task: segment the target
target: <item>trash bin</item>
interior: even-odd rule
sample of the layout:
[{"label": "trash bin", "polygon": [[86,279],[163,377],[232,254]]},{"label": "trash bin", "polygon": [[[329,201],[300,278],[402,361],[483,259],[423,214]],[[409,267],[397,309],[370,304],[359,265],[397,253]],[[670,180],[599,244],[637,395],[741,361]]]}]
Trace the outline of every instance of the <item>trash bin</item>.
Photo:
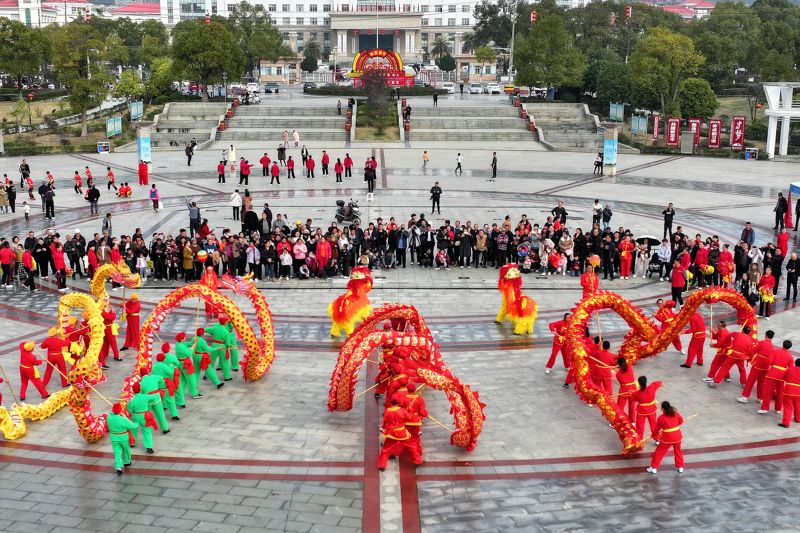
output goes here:
[{"label": "trash bin", "polygon": [[758,148],[745,148],[745,160],[757,160],[758,158]]}]

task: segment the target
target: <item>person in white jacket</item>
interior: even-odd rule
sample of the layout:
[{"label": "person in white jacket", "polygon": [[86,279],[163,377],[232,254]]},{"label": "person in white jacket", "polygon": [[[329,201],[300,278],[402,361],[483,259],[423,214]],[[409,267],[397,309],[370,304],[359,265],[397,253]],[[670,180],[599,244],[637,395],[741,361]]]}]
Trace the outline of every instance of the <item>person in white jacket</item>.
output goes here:
[{"label": "person in white jacket", "polygon": [[236,153],[236,151],[233,144],[231,144],[229,150],[228,148],[227,161],[229,161],[230,162],[232,171],[235,171],[235,167],[237,162]]},{"label": "person in white jacket", "polygon": [[232,206],[233,214],[233,220],[240,220],[240,209],[242,205],[242,198],[240,194],[238,188],[231,194],[230,201],[230,205]]}]

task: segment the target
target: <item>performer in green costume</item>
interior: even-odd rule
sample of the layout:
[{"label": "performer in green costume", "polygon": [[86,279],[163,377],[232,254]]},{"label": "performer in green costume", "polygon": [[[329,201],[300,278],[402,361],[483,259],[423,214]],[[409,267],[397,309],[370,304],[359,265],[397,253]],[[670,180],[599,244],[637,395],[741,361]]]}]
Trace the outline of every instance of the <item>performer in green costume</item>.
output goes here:
[{"label": "performer in green costume", "polygon": [[[193,353],[192,357],[195,368],[195,376],[199,383],[199,377],[201,373],[213,383],[219,390],[225,383],[221,383],[213,367],[210,363],[210,359],[211,349],[202,337],[206,331],[202,328],[197,328],[196,334],[191,343],[193,347]],[[203,354],[207,354],[205,363],[203,360]]]},{"label": "performer in green costume", "polygon": [[112,407],[112,413],[107,415],[107,423],[110,435],[110,439],[114,456],[117,475],[123,475],[123,466],[127,467],[131,465],[131,456],[130,443],[132,436],[130,432],[138,427],[138,424],[134,422],[122,415],[122,408],[119,403],[115,403]]},{"label": "performer in green costume", "polygon": [[212,340],[211,347],[211,367],[217,369],[221,367],[225,381],[231,380],[231,372],[230,347],[235,341],[235,336],[232,343],[231,334],[226,325],[228,318],[223,315],[219,315],[219,322],[209,327],[205,327],[205,333],[211,336]]},{"label": "performer in green costume", "polygon": [[179,383],[176,383],[176,376],[179,381],[179,371],[173,366],[165,363],[165,353],[159,353],[156,357],[156,362],[152,364],[151,374],[158,376],[164,381],[166,391],[162,399],[163,404],[165,405],[173,420],[179,420],[175,399],[176,389],[179,388]]},{"label": "performer in green costume", "polygon": [[175,386],[174,391],[174,401],[178,408],[185,408],[185,402],[184,387],[182,381],[181,369],[182,365],[176,356],[170,352],[170,347],[169,343],[162,343],[161,350],[164,356],[164,363],[170,368],[166,369],[159,366],[161,375],[166,378],[172,379]]},{"label": "performer in green costume", "polygon": [[138,441],[139,432],[141,432],[141,439],[146,452],[150,454],[154,453],[152,431],[158,428],[156,424],[154,416],[149,407],[150,401],[150,395],[142,392],[140,383],[135,383],[132,387],[134,395],[127,404],[127,408],[131,415],[131,420],[138,425],[138,429],[133,432],[134,439]]},{"label": "performer in green costume", "polygon": [[195,399],[201,396],[198,392],[198,379],[194,362],[192,345],[185,341],[186,335],[183,331],[176,335],[175,353],[176,357],[180,364],[179,368],[181,375],[182,393],[187,394]]},{"label": "performer in green costume", "polygon": [[231,335],[231,346],[229,347],[230,353],[230,365],[232,371],[239,371],[239,356],[237,340],[237,334],[233,325],[232,321],[228,320],[224,324],[229,331]]},{"label": "performer in green costume", "polygon": [[150,399],[149,406],[158,423],[159,427],[162,429],[162,433],[167,434],[170,430],[164,411],[164,407],[161,396],[165,396],[167,388],[162,377],[152,374],[144,374],[144,368],[141,371],[142,374],[140,384],[142,392],[148,394]]}]

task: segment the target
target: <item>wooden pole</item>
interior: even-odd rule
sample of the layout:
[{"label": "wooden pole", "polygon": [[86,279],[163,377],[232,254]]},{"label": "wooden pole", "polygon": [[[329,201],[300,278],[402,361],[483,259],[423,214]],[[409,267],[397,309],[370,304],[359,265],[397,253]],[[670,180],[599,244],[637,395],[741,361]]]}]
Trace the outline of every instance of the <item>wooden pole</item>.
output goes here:
[{"label": "wooden pole", "polygon": [[[710,307],[710,323],[709,330],[713,332],[714,323],[713,320],[713,302]],[[713,348],[713,334],[712,332],[712,336],[710,339],[709,346]]]},{"label": "wooden pole", "polygon": [[18,403],[18,400],[16,394],[2,365],[0,365],[0,372],[2,372],[4,380],[9,388],[10,391],[13,399],[14,399],[14,403]]},{"label": "wooden pole", "polygon": [[[44,356],[40,352],[36,351],[34,352],[41,357],[42,357],[46,364],[50,365],[59,374],[63,377],[68,380],[70,378],[63,373],[52,363]],[[86,383],[86,385],[90,387],[99,396],[111,406],[113,407],[113,403],[106,397],[101,393],[94,387]]]},{"label": "wooden pole", "polygon": [[433,422],[447,430],[452,433],[456,431],[451,429],[450,428],[435,418],[429,415],[427,418],[431,419]]},{"label": "wooden pole", "polygon": [[354,396],[354,400],[362,396],[371,390],[375,388],[381,384],[391,378],[387,377],[377,383]]}]

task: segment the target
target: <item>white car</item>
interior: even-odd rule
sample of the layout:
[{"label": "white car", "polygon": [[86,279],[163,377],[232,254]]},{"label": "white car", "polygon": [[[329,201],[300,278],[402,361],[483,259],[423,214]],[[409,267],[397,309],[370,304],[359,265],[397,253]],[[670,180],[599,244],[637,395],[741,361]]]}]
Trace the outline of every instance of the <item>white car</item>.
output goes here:
[{"label": "white car", "polygon": [[472,82],[471,84],[470,82],[468,89],[470,94],[481,94],[483,91],[481,84],[476,82]]},{"label": "white car", "polygon": [[456,91],[455,84],[451,82],[445,82],[441,84],[441,89],[448,94],[455,94]]},{"label": "white car", "polygon": [[260,92],[261,89],[259,83],[253,82],[249,82],[246,87],[247,91],[251,93],[256,93]]},{"label": "white car", "polygon": [[499,84],[495,82],[492,82],[487,84],[486,89],[486,93],[489,94],[502,94],[503,90]]}]

